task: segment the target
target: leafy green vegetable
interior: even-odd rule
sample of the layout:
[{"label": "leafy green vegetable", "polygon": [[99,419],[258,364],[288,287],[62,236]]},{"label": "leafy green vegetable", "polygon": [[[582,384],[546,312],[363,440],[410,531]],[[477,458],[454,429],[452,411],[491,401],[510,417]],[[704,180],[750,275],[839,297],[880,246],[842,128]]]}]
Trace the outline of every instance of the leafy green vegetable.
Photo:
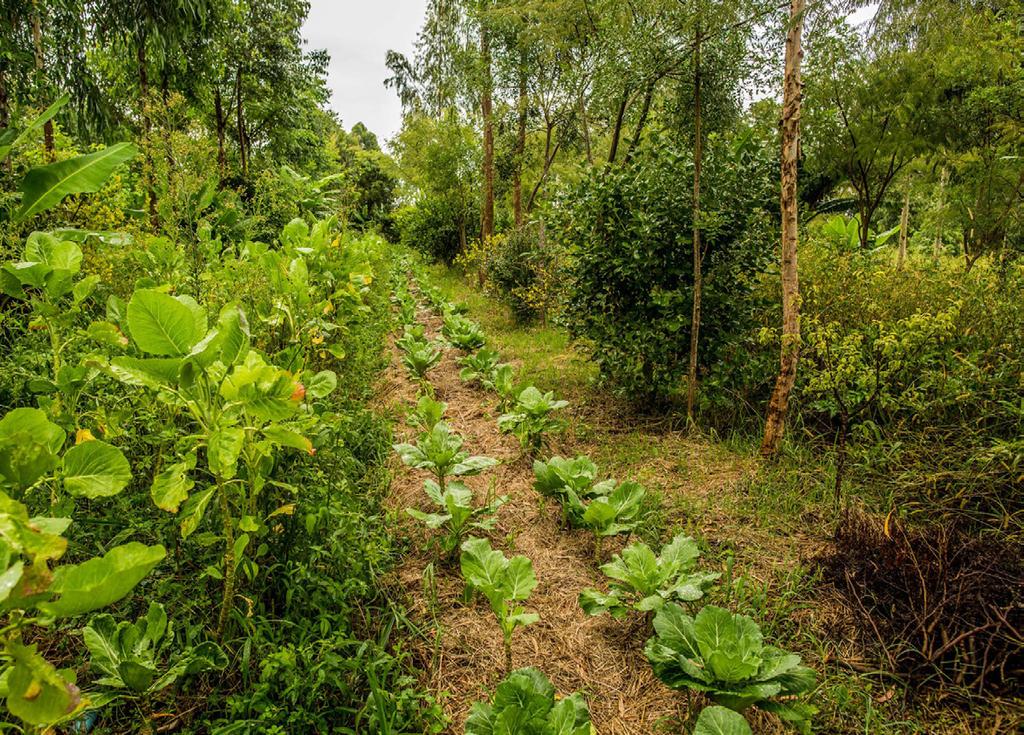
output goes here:
[{"label": "leafy green vegetable", "polygon": [[607,612],[616,618],[623,618],[632,610],[646,612],[659,610],[666,602],[690,602],[700,599],[709,585],[722,575],[715,573],[696,572],[695,568],[699,553],[696,541],[680,533],[664,546],[661,553],[657,557],[647,544],[641,542],[630,545],[608,563],[601,566],[601,570],[610,579],[608,594],[592,589],[584,590],[579,597],[580,606],[591,616]]},{"label": "leafy green vegetable", "polygon": [[[172,685],[182,676],[223,669],[228,663],[227,657],[216,643],[208,641],[176,651],[168,651],[174,644],[173,624],[169,622],[163,605],[151,601],[147,614],[135,622],[117,621],[109,614],[96,615],[82,631],[84,641],[90,652],[90,666],[104,676],[95,681],[100,686],[133,695],[152,695]],[[161,661],[164,657],[169,659],[164,666]]]},{"label": "leafy green vegetable", "polygon": [[460,379],[466,382],[478,382],[485,386],[492,385],[495,371],[499,363],[500,354],[488,348],[484,347],[459,359],[458,363],[461,368],[460,373]]},{"label": "leafy green vegetable", "polygon": [[698,718],[693,735],[752,735],[752,731],[744,716],[730,709],[720,706],[710,706],[703,709]]},{"label": "leafy green vegetable", "polygon": [[438,423],[442,421],[447,407],[446,403],[435,400],[427,395],[423,395],[418,398],[416,407],[407,415],[407,420],[410,425],[419,428],[422,432],[429,433]]},{"label": "leafy green vegetable", "polygon": [[451,312],[445,315],[441,333],[451,345],[457,348],[468,352],[482,347],[487,343],[484,335],[478,324],[456,312]]},{"label": "leafy green vegetable", "polygon": [[512,433],[517,437],[523,447],[535,451],[540,449],[545,435],[552,432],[559,431],[564,428],[564,422],[552,417],[552,413],[569,405],[567,400],[555,400],[553,392],[541,393],[534,385],[521,390],[509,412],[499,417],[498,426],[502,431]]},{"label": "leafy green vegetable", "polygon": [[433,474],[443,495],[447,477],[452,476],[459,477],[476,475],[484,470],[497,464],[497,460],[481,456],[470,456],[468,452],[462,451],[463,439],[452,431],[448,424],[442,421],[435,424],[430,431],[421,435],[415,444],[405,443],[394,445],[395,450],[406,465],[415,469],[427,470]]},{"label": "leafy green vegetable", "polygon": [[443,492],[435,481],[428,479],[425,483],[425,493],[442,511],[434,513],[426,513],[414,508],[407,508],[405,512],[412,517],[423,522],[431,529],[445,528],[446,532],[441,545],[442,551],[446,554],[454,554],[459,547],[466,533],[471,529],[488,531],[493,529],[495,522],[494,513],[508,500],[507,496],[502,496],[481,507],[473,507],[473,491],[462,482],[449,482]]},{"label": "leafy green vegetable", "polygon": [[539,618],[536,614],[526,612],[524,608],[512,603],[527,600],[537,584],[531,560],[521,554],[509,559],[500,551],[492,549],[487,539],[471,538],[463,543],[460,563],[462,574],[468,586],[484,595],[488,600],[497,619],[503,636],[506,670],[511,671],[511,638],[517,628],[538,622]]},{"label": "leafy green vegetable", "polygon": [[645,650],[657,676],[672,688],[688,688],[704,692],[715,702],[740,713],[753,705],[774,713],[803,732],[810,732],[809,719],[816,708],[793,699],[814,689],[816,678],[814,671],[801,665],[800,657],[764,643],[760,629],[751,618],[714,606],[706,606],[692,619],[678,604],[668,603],[659,610],[654,619],[655,636],[648,640]]},{"label": "leafy green vegetable", "polygon": [[593,732],[588,708],[582,696],[578,693],[556,700],[556,690],[547,678],[535,668],[524,668],[512,672],[498,685],[490,702],[475,702],[466,723],[465,730],[466,735],[589,735]]}]

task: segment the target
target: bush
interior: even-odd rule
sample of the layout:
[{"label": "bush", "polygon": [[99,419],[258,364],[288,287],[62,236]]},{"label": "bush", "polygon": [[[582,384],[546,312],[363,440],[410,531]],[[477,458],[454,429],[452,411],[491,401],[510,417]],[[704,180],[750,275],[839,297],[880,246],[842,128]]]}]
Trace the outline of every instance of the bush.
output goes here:
[{"label": "bush", "polygon": [[431,259],[450,265],[464,248],[466,243],[478,236],[478,219],[475,210],[467,208],[460,211],[460,207],[445,199],[427,196],[415,205],[400,209],[396,214],[396,221],[401,243],[405,246],[425,254]]},{"label": "bush", "polygon": [[547,318],[558,309],[562,270],[562,259],[556,245],[547,241],[540,226],[525,226],[495,238],[487,252],[486,271],[487,280],[491,289],[501,301],[508,305],[517,321],[527,322],[540,317]]},{"label": "bush", "polygon": [[[692,154],[688,149],[657,138],[627,165],[593,175],[563,200],[556,229],[569,254],[565,319],[573,336],[584,339],[603,376],[629,396],[639,399],[662,399],[676,395],[687,369],[692,302],[692,215],[690,187],[680,184],[692,180]],[[705,376],[719,371],[731,345],[748,336],[758,304],[755,279],[774,255],[775,227],[763,212],[775,209],[773,150],[748,138],[710,138],[705,165],[703,236],[705,240],[703,315],[701,330],[700,373]],[[733,350],[738,360],[747,359],[742,350]]]}]

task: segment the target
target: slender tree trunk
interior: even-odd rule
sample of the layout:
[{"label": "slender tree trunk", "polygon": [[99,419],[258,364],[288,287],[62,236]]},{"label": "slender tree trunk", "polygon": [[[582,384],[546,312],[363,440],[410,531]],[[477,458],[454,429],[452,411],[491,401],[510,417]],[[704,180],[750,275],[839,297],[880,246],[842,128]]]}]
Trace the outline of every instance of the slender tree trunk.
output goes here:
[{"label": "slender tree trunk", "polygon": [[650,110],[656,85],[654,80],[647,85],[639,117],[636,128],[628,149],[624,157],[625,164],[630,161],[640,142],[642,133],[646,125]]},{"label": "slender tree trunk", "polygon": [[484,74],[481,107],[483,122],[483,204],[481,216],[481,237],[485,241],[494,235],[494,142],[492,96],[493,89],[492,66],[489,32],[485,24],[481,27],[480,50]]},{"label": "slender tree trunk", "polygon": [[236,114],[238,142],[239,144],[239,158],[241,174],[245,178],[248,174],[248,155],[243,102],[243,76],[241,64],[236,69],[235,90],[237,103]]},{"label": "slender tree trunk", "polygon": [[[6,77],[6,72],[4,67],[0,64],[0,129],[6,129],[9,125],[10,108]],[[3,165],[9,174],[12,170],[12,161],[9,155],[4,158]]]},{"label": "slender tree trunk", "polygon": [[778,452],[784,432],[789,398],[795,383],[800,344],[800,315],[797,255],[798,231],[797,170],[802,92],[801,85],[801,72],[802,50],[801,41],[805,0],[791,0],[790,23],[786,40],[784,85],[781,130],[781,189],[780,204],[782,220],[781,247],[781,268],[783,320],[780,370],[768,407],[764,437],[761,448],[762,455],[773,458]]},{"label": "slender tree trunk", "polygon": [[910,189],[908,184],[905,194],[901,213],[900,226],[898,255],[897,262],[897,269],[903,270],[907,257],[909,216],[910,198]]},{"label": "slender tree trunk", "polygon": [[701,68],[701,31],[698,23],[696,34],[694,54],[694,164],[692,210],[693,225],[692,232],[693,264],[693,299],[691,325],[689,362],[687,389],[687,418],[689,423],[693,424],[697,392],[697,377],[699,334],[701,322],[702,290],[702,245],[700,225],[701,208],[700,203],[703,147],[702,133]]},{"label": "slender tree trunk", "polygon": [[147,192],[149,203],[150,224],[155,233],[159,228],[158,200],[155,185],[155,167],[152,154],[151,133],[151,119],[149,113],[149,85],[146,50],[146,39],[144,35],[137,40],[137,60],[140,89],[140,114],[143,130],[143,145],[145,152],[145,157]]},{"label": "slender tree trunk", "polygon": [[580,97],[580,116],[584,142],[586,158],[589,165],[594,165],[588,119],[586,113],[586,106],[583,94],[581,92]]},{"label": "slender tree trunk", "polygon": [[948,182],[949,172],[947,167],[943,166],[940,174],[939,199],[939,206],[936,218],[936,224],[935,235],[933,243],[933,259],[937,261],[939,260],[943,246],[942,242],[945,204],[945,189]]},{"label": "slender tree trunk", "polygon": [[223,183],[226,177],[225,133],[227,124],[223,107],[222,96],[218,85],[215,91],[214,101],[216,122],[216,131],[218,143],[218,170],[220,182]]},{"label": "slender tree trunk", "polygon": [[629,90],[627,87],[624,91],[616,116],[608,157],[608,164],[614,163],[616,157],[622,130],[625,114],[628,107],[629,99]]},{"label": "slender tree trunk", "polygon": [[516,228],[522,227],[524,221],[522,196],[523,192],[522,177],[526,139],[527,115],[527,88],[525,51],[521,51],[518,73],[518,97],[517,101],[518,109],[516,148],[515,153],[516,158],[513,173],[513,215]]},{"label": "slender tree trunk", "polygon": [[[44,78],[44,69],[45,61],[42,41],[41,18],[38,7],[38,3],[34,1],[31,20],[37,92],[41,97]],[[54,130],[52,120],[47,120],[44,124],[44,148],[47,160],[51,161],[55,160],[54,143]]]}]

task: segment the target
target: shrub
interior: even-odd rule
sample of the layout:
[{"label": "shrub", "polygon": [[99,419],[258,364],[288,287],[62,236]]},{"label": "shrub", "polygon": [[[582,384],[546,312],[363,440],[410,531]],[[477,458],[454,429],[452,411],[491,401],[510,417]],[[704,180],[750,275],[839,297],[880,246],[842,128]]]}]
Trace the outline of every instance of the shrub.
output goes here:
[{"label": "shrub", "polygon": [[460,213],[455,205],[445,199],[428,197],[419,201],[416,205],[399,210],[395,216],[401,244],[409,248],[423,253],[432,259],[450,265],[464,248],[466,243],[477,236],[478,218],[476,212],[470,208]]}]

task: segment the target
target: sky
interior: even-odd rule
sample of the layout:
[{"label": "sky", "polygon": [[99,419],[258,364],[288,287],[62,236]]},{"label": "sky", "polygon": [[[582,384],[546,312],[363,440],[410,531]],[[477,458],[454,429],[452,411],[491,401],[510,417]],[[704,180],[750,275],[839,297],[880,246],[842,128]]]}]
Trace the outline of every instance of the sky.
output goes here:
[{"label": "sky", "polygon": [[327,82],[332,92],[331,108],[337,112],[346,128],[350,128],[357,122],[362,122],[377,135],[382,144],[399,130],[401,123],[401,106],[394,91],[383,86],[384,80],[390,75],[384,63],[387,50],[394,49],[411,57],[416,35],[423,21],[427,0],[311,0],[311,8],[303,33],[310,49],[326,49],[331,58]]}]

